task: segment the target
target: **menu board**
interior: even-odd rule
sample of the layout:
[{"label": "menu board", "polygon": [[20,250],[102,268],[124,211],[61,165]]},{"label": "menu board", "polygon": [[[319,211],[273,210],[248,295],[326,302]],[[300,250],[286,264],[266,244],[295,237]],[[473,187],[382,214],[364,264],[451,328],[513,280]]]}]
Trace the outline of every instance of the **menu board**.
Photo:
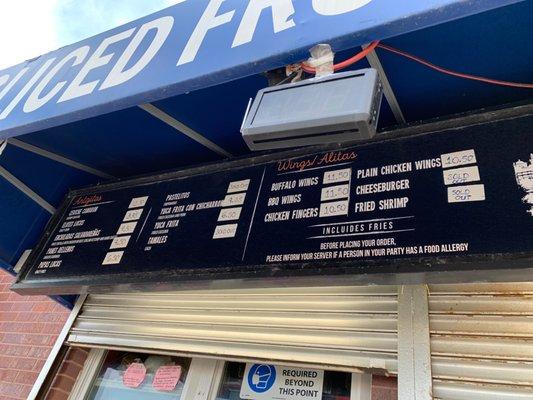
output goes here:
[{"label": "menu board", "polygon": [[270,156],[247,163],[242,161],[156,177],[109,185],[72,193],[30,260],[22,284],[39,283],[41,287],[73,283],[87,278],[93,284],[107,285],[145,282],[155,277],[161,282],[254,276],[338,273],[337,267],[366,268],[364,272],[403,272],[395,262],[405,259],[419,271],[434,268],[427,260],[474,255],[528,253],[533,250],[533,142],[528,131],[510,128],[504,120],[488,129],[482,125],[462,129],[387,140],[359,146],[316,152],[280,159]]}]

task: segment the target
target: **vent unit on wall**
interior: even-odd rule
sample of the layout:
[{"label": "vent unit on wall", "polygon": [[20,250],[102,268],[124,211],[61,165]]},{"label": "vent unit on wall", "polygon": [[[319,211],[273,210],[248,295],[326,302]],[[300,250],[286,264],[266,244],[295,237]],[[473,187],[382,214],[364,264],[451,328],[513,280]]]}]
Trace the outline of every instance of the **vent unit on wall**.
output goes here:
[{"label": "vent unit on wall", "polygon": [[367,139],[375,135],[382,97],[382,88],[377,71],[372,68],[335,74],[294,83],[270,87],[259,91],[251,107],[245,116],[241,132],[245,141],[251,150],[263,150]]}]

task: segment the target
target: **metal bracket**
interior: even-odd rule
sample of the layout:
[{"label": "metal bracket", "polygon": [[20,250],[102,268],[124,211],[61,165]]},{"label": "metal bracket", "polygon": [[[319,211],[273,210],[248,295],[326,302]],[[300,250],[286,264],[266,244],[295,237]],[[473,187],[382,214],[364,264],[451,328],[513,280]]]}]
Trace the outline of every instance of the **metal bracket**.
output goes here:
[{"label": "metal bracket", "polygon": [[14,138],[7,139],[8,144],[15,146],[38,155],[68,166],[88,173],[102,178],[109,179],[116,179],[116,177],[94,168],[85,165],[72,160],[65,157],[30,144]]},{"label": "metal bracket", "polygon": [[[371,67],[377,70],[379,74],[383,87],[383,93],[388,102],[397,122],[400,124],[405,124],[406,120],[404,116],[394,92],[379,58],[374,49],[366,57]],[[368,44],[361,47],[364,48],[368,47]]]},{"label": "metal bracket", "polygon": [[232,154],[228,152],[196,131],[176,119],[150,103],[138,105],[139,109],[140,108],[171,127],[195,141],[201,144],[216,153],[226,158],[231,158]]},{"label": "metal bracket", "polygon": [[19,273],[22,267],[28,258],[32,250],[33,249],[26,249],[24,251],[19,259],[13,269],[16,273]]},{"label": "metal bracket", "polygon": [[51,214],[54,214],[56,210],[53,206],[24,183],[12,174],[6,169],[0,165],[0,176],[4,177],[5,179],[31,199],[34,201]]}]

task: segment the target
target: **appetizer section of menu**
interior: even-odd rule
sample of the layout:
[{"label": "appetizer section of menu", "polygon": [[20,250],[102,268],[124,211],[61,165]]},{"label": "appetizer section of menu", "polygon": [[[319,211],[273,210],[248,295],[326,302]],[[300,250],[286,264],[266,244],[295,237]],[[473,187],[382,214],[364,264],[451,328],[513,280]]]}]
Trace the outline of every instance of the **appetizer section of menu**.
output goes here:
[{"label": "appetizer section of menu", "polygon": [[159,271],[175,272],[177,279],[188,279],[198,271],[214,271],[250,268],[259,270],[270,265],[299,264],[308,269],[319,263],[332,268],[339,262],[383,259],[443,257],[457,255],[533,252],[533,219],[531,210],[533,186],[533,149],[527,133],[514,130],[505,131],[505,141],[501,141],[497,130],[486,131],[480,126],[458,132],[452,131],[398,139],[257,164],[224,169],[224,163],[217,171],[138,184],[134,181],[119,188],[110,186],[73,196],[46,240],[42,242],[26,280],[64,279],[68,277],[131,274]]},{"label": "appetizer section of menu", "polygon": [[68,209],[58,230],[52,234],[46,249],[33,275],[83,275],[88,265],[99,265],[95,273],[101,275],[144,270],[156,264],[158,269],[173,268],[178,264],[183,268],[193,268],[198,265],[228,265],[242,258],[241,252],[248,233],[249,221],[257,195],[263,168],[250,168],[230,173],[224,172],[134,187],[75,197]]}]

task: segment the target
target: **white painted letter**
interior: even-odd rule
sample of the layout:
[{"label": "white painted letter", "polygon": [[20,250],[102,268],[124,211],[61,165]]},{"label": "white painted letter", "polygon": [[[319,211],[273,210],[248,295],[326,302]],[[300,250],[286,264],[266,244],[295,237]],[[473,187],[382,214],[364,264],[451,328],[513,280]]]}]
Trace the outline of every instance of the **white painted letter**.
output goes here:
[{"label": "white painted letter", "polygon": [[206,35],[209,30],[224,24],[230,22],[235,12],[234,10],[220,15],[216,15],[224,0],[211,0],[190,38],[186,46],[177,63],[177,66],[188,63],[194,60],[203,41]]},{"label": "white painted letter", "polygon": [[[131,79],[144,69],[158,52],[170,33],[173,26],[174,18],[170,16],[166,16],[143,24],[130,43],[98,90],[101,90],[121,84]],[[135,65],[126,70],[125,67],[147,34],[151,29],[156,29],[157,31],[149,47]]]},{"label": "white painted letter", "polygon": [[[29,68],[26,67],[21,70],[18,73],[9,84],[3,88],[0,92],[0,101],[9,91],[28,70]],[[0,79],[0,86],[4,85],[8,80],[9,79],[9,75],[3,75]]]},{"label": "white painted letter", "polygon": [[312,2],[314,10],[319,14],[326,16],[330,16],[342,14],[350,12],[362,7],[371,2],[373,0],[313,0]]},{"label": "white painted letter", "polygon": [[10,76],[8,74],[4,74],[6,75],[0,76],[0,87],[6,83],[7,83],[7,80],[8,82]]},{"label": "white painted letter", "polygon": [[115,53],[103,54],[108,46],[125,39],[131,36],[136,29],[132,28],[128,30],[117,34],[108,38],[104,39],[100,45],[90,57],[77,75],[67,88],[58,101],[58,103],[69,100],[92,93],[99,82],[99,80],[95,80],[87,83],[82,83],[90,71],[109,63]]},{"label": "white painted letter", "polygon": [[[0,120],[5,119],[18,104],[21,100],[46,71],[51,64],[55,61],[55,57],[51,59],[47,60],[26,84],[23,88],[9,104],[2,112],[0,115]],[[9,85],[5,88],[4,89],[9,88]]]},{"label": "white painted letter", "polygon": [[55,96],[67,82],[65,81],[58,82],[45,96],[41,97],[40,96],[46,87],[55,76],[70,60],[74,60],[71,66],[75,66],[81,64],[88,54],[90,50],[90,46],[84,46],[73,51],[61,60],[50,70],[36,87],[27,99],[23,109],[27,113],[34,111],[43,106]]},{"label": "white painted letter", "polygon": [[295,11],[293,5],[292,0],[250,0],[240,24],[232,45],[232,47],[236,47],[251,41],[261,15],[264,9],[269,7],[272,9],[273,23],[273,28],[275,33],[294,27],[295,24],[291,17]]}]

